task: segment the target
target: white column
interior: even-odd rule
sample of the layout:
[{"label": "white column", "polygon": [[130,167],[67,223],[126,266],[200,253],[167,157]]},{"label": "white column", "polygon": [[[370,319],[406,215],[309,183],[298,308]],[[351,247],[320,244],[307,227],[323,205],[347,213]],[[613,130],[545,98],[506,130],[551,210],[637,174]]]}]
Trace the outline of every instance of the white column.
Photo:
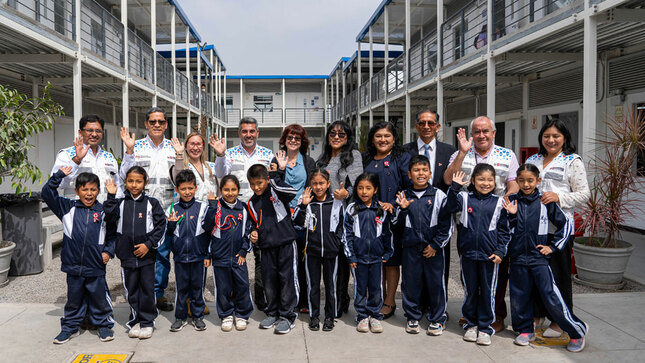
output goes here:
[{"label": "white column", "polygon": [[370,129],[373,125],[373,113],[371,105],[374,100],[372,100],[372,81],[374,73],[373,70],[373,30],[371,25],[368,32],[369,44],[369,81],[368,88],[370,105],[369,108],[369,123]]},{"label": "white column", "polygon": [[157,71],[158,73],[157,64],[157,55],[156,46],[157,42],[156,37],[156,0],[150,0],[150,5],[151,9],[150,13],[151,31],[151,45],[153,52],[153,57],[152,61],[153,65],[153,77],[152,82],[154,86],[154,93],[153,97],[152,106],[157,106]]},{"label": "white column", "polygon": [[410,37],[411,39],[410,26],[411,26],[410,21],[410,0],[405,0],[405,72],[404,76],[406,91],[406,97],[405,99],[406,103],[405,107],[406,111],[404,130],[404,142],[407,143],[410,141],[411,135],[411,126],[410,122],[411,118],[410,111],[410,97],[408,91],[409,69]]},{"label": "white column", "polygon": [[495,123],[495,79],[496,73],[495,60],[492,55],[493,26],[493,1],[488,1],[487,4],[487,45],[487,111],[487,117]]},{"label": "white column", "polygon": [[362,83],[362,64],[361,49],[361,45],[360,40],[357,44],[357,82],[358,86],[357,93],[357,102],[358,100],[357,109],[357,115],[360,115],[361,101],[361,87],[360,87]]},{"label": "white column", "polygon": [[[328,104],[328,83],[327,79],[324,79],[323,94],[323,103],[325,112],[327,112]],[[326,118],[325,119],[326,121]]]},{"label": "white column", "polygon": [[[192,98],[192,84],[190,68],[190,49],[189,51],[190,43],[190,27],[186,25],[185,32],[185,69],[186,67],[185,73],[187,80],[187,94],[188,104],[190,105]],[[191,133],[191,114],[190,107],[187,108],[186,118],[187,134]]]},{"label": "white column", "polygon": [[81,45],[81,0],[75,0],[75,31],[77,47],[77,56],[72,65],[73,77],[73,122],[74,126],[73,131],[73,136],[75,137],[79,128],[80,120],[83,112],[82,107],[82,77],[81,54],[82,50]]},{"label": "white column", "polygon": [[[244,101],[243,84],[243,80],[244,79],[240,78],[239,83],[239,88],[240,106],[240,118],[242,118],[244,117],[243,113],[244,105]],[[235,120],[236,122],[240,120]]]},{"label": "white column", "polygon": [[[583,121],[579,123],[579,129],[582,136],[582,154],[587,162],[592,161],[595,156],[595,150],[593,140],[597,137],[596,132],[597,123],[596,106],[597,62],[597,27],[598,21],[597,17],[588,15],[590,13],[586,11],[583,25],[584,29],[583,52]],[[585,0],[585,7],[588,8],[588,2]]]},{"label": "white column", "polygon": [[201,46],[197,42],[197,61],[196,59],[197,65],[197,90],[198,94],[197,103],[198,103],[197,107],[199,110],[199,114],[197,120],[198,129],[201,129],[201,118],[203,115],[204,110],[202,110],[202,106],[201,77],[202,77],[201,66],[202,61],[201,56]]},{"label": "white column", "polygon": [[[439,117],[440,123],[442,119],[445,126],[448,120],[447,119],[444,110],[444,95],[443,82],[441,78],[440,67],[437,67],[437,80],[436,84],[437,90],[437,104],[436,109]],[[437,28],[436,32],[437,36],[437,64],[439,64],[439,57],[440,59],[442,54],[441,29],[441,25],[443,22],[444,7],[443,6],[443,0],[437,0]],[[436,136],[439,141],[444,141],[444,127],[441,127],[438,132]]]},{"label": "white column", "polygon": [[337,104],[340,103],[340,96],[339,98],[340,90],[340,86],[339,73],[339,69],[338,71],[337,69],[335,78],[336,84],[336,102]]},{"label": "white column", "polygon": [[124,29],[123,36],[123,45],[124,68],[125,80],[122,85],[122,126],[128,128],[129,128],[129,58],[128,35],[128,11],[127,0],[121,0],[121,21]]},{"label": "white column", "polygon": [[[173,88],[173,94],[174,98],[172,106],[172,125],[171,136],[177,138],[177,80],[176,73],[177,75],[176,62],[176,10],[174,4],[171,8],[171,62],[172,66]],[[124,1],[127,3],[127,0],[121,0]]]},{"label": "white column", "polygon": [[[209,55],[209,59],[211,64],[213,68],[210,72],[209,91],[209,97],[211,101],[211,114],[214,119],[215,117],[215,103],[219,93],[214,80],[215,75],[218,74],[218,68],[214,65],[219,62],[218,58],[213,56],[213,49],[211,49]],[[215,59],[215,64],[214,62]]]},{"label": "white column", "polygon": [[283,77],[281,86],[282,98],[282,123],[283,127],[286,126],[286,82],[284,78]]},{"label": "white column", "polygon": [[385,121],[389,121],[389,108],[387,86],[388,88],[388,77],[387,68],[389,64],[389,7],[385,5],[384,10],[384,81],[384,113]]},{"label": "white column", "polygon": [[222,104],[223,108],[223,121],[228,122],[228,113],[226,104],[227,94],[227,82],[226,71],[224,71],[223,78],[223,100]]}]

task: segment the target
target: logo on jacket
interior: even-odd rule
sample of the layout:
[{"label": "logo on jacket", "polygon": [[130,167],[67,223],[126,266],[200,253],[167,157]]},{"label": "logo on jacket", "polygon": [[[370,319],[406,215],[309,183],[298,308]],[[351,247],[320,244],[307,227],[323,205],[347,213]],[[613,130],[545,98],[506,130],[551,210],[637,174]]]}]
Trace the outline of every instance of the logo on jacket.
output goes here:
[{"label": "logo on jacket", "polygon": [[238,220],[242,220],[243,219],[243,215],[244,214],[240,213],[238,215]]},{"label": "logo on jacket", "polygon": [[390,165],[389,161],[384,161],[384,165],[385,167],[389,167]]},{"label": "logo on jacket", "polygon": [[380,217],[375,217],[375,221],[377,225],[383,224],[382,223],[382,221]]},{"label": "logo on jacket", "polygon": [[138,215],[138,219],[139,217],[140,219],[143,218],[143,213],[140,212]]},{"label": "logo on jacket", "polygon": [[269,196],[271,197],[269,198],[272,203],[276,202],[275,201],[275,198],[273,196]]},{"label": "logo on jacket", "polygon": [[468,207],[467,210],[468,213],[472,213],[473,211],[472,207]]},{"label": "logo on jacket", "polygon": [[430,199],[429,198],[427,203],[430,205],[432,204],[432,200]]},{"label": "logo on jacket", "polygon": [[93,215],[93,221],[94,223],[98,222],[99,218],[99,214],[96,212],[94,212]]}]

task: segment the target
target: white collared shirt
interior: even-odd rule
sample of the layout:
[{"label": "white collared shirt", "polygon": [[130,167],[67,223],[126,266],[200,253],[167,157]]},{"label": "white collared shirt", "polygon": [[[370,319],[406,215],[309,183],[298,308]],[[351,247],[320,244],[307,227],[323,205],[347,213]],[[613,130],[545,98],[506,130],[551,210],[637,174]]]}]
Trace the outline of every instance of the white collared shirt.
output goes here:
[{"label": "white collared shirt", "polygon": [[420,155],[424,155],[425,157],[425,151],[426,145],[430,145],[430,149],[428,150],[430,158],[429,158],[431,173],[432,171],[432,175],[434,175],[435,167],[436,155],[436,151],[437,145],[436,138],[433,138],[431,142],[429,144],[425,144],[420,137],[417,139],[418,153]]}]

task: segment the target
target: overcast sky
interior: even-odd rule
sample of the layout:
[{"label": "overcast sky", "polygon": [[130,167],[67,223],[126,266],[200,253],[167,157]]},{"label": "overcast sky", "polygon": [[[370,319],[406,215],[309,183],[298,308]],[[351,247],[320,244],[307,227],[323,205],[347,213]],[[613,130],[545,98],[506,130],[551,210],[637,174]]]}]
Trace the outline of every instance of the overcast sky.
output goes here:
[{"label": "overcast sky", "polygon": [[229,75],[246,74],[292,74],[329,74],[338,60],[344,56],[350,56],[356,49],[355,38],[382,0],[180,0],[180,4],[204,41],[215,45],[221,57]]}]

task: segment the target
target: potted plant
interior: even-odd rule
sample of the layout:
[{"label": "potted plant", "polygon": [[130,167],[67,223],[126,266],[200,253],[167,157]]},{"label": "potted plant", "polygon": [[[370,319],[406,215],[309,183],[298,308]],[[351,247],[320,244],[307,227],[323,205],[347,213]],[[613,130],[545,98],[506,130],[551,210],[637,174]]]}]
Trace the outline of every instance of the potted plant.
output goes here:
[{"label": "potted plant", "polygon": [[594,287],[608,289],[618,289],[624,285],[623,276],[630,256],[634,248],[630,243],[621,240],[620,227],[626,217],[635,215],[640,209],[629,196],[639,192],[635,169],[636,161],[639,154],[645,152],[645,112],[628,112],[624,119],[608,118],[607,125],[608,132],[603,138],[596,140],[600,152],[593,161],[590,171],[594,174],[590,198],[583,209],[581,214],[583,221],[582,228],[586,231],[586,236],[577,238],[573,247],[578,275],[574,278],[577,282]]},{"label": "potted plant", "polygon": [[[0,208],[2,208],[2,237],[0,241],[0,285],[5,283],[8,273],[25,271],[33,273],[42,271],[40,264],[40,234],[41,218],[39,193],[29,193],[29,183],[42,182],[42,174],[36,165],[29,159],[28,151],[34,147],[30,142],[30,137],[52,128],[54,117],[63,115],[62,107],[51,99],[50,93],[51,85],[44,86],[42,97],[30,97],[0,84],[0,152],[0,184],[4,183],[6,179],[10,179],[14,193],[1,195]],[[24,218],[27,206],[35,210],[28,213],[30,217]],[[28,236],[32,235],[38,236],[36,242]],[[12,263],[5,262],[8,258]]]}]

